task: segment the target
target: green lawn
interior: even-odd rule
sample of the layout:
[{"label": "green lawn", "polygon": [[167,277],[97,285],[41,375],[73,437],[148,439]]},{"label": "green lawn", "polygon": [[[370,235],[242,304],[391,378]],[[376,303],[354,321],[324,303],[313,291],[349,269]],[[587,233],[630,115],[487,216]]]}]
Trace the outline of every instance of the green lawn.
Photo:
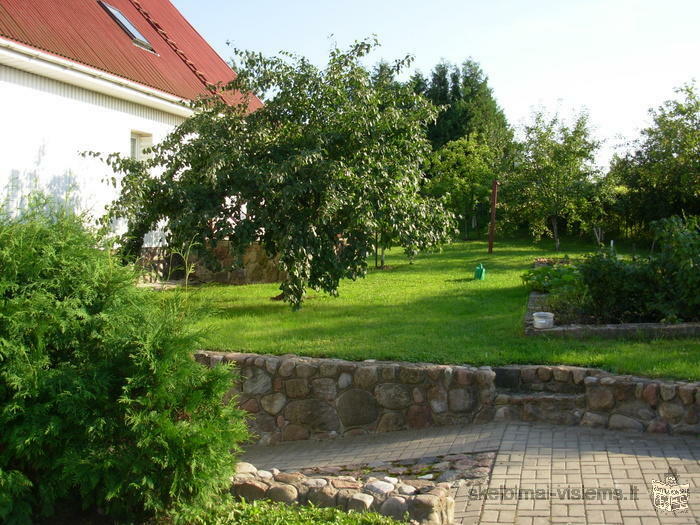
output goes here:
[{"label": "green lawn", "polygon": [[[366,278],[342,284],[337,299],[312,291],[301,311],[293,312],[287,304],[269,300],[278,293],[277,285],[222,286],[212,285],[198,288],[194,293],[204,305],[204,317],[194,323],[206,333],[206,349],[279,354],[291,353],[314,356],[333,356],[352,360],[383,359],[488,365],[520,363],[585,365],[604,368],[614,372],[700,380],[700,340],[626,341],[581,341],[524,337],[521,331],[527,293],[519,278],[536,257],[555,255],[547,246],[515,241],[497,244],[495,254],[488,256],[484,242],[459,243],[446,247],[442,253],[421,256],[411,265],[398,249],[387,257],[388,270],[370,270]],[[590,250],[590,246],[564,243],[561,254],[578,255]],[[482,261],[487,269],[487,280],[472,281],[474,267]]]}]

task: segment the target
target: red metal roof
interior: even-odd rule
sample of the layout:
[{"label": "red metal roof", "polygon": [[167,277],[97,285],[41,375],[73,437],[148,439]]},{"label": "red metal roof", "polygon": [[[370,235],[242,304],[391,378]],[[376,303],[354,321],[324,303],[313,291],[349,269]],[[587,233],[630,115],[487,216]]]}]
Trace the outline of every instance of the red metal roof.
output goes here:
[{"label": "red metal roof", "polygon": [[[207,84],[227,83],[235,78],[235,73],[168,0],[106,0],[109,4],[119,9],[153,46],[155,54],[133,44],[131,39],[96,0],[0,0],[0,35],[12,40],[189,100],[208,94]],[[250,104],[252,111],[263,104],[255,97]],[[232,102],[239,98],[232,94],[225,94],[227,101]]]}]

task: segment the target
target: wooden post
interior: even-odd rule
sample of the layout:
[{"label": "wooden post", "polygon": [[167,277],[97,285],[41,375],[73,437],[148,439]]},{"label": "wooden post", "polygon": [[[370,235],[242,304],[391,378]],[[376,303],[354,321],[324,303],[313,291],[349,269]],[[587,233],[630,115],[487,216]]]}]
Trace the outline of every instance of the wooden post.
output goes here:
[{"label": "wooden post", "polygon": [[492,184],[491,199],[491,214],[489,227],[488,244],[488,253],[491,254],[493,253],[493,247],[495,231],[496,215],[496,209],[498,194],[498,188],[499,184],[497,180],[498,179],[494,179]]}]

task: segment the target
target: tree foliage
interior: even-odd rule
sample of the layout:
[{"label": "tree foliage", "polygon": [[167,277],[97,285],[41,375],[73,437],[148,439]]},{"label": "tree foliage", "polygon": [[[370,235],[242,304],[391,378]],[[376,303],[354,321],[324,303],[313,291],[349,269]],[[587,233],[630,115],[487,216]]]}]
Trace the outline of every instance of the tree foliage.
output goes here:
[{"label": "tree foliage", "polygon": [[[307,286],[336,295],[340,279],[361,277],[366,271],[366,261],[380,233],[388,232],[412,255],[446,240],[453,229],[452,219],[439,202],[420,196],[421,162],[430,149],[424,126],[436,118],[436,107],[408,87],[392,81],[385,66],[375,78],[360,62],[377,44],[373,41],[360,41],[347,50],[333,49],[326,67],[321,70],[304,58],[289,54],[269,58],[253,52],[238,52],[239,75],[227,88],[242,93],[254,93],[266,99],[264,107],[250,114],[245,103],[230,107],[214,98],[200,103],[197,114],[177,128],[142,164],[113,155],[107,160],[123,175],[121,196],[111,209],[113,217],[127,217],[131,236],[138,238],[161,221],[166,223],[171,245],[195,238],[205,246],[226,238],[241,250],[252,242],[260,242],[269,255],[277,255],[287,278],[281,287],[285,299],[297,307],[302,303]],[[410,63],[408,57],[387,67],[395,75]]]},{"label": "tree foliage", "polygon": [[444,62],[435,65],[428,82],[421,74],[415,74],[409,83],[416,91],[422,93],[435,104],[444,107],[434,124],[429,126],[429,137],[435,151],[450,142],[465,137],[476,136],[492,150],[497,162],[505,167],[512,145],[513,135],[503,111],[499,106],[488,83],[488,78],[476,61],[470,59],[457,66]]},{"label": "tree foliage", "polygon": [[533,113],[532,122],[525,126],[521,152],[515,168],[506,181],[506,201],[511,219],[526,222],[536,239],[544,234],[553,236],[558,251],[560,244],[559,227],[563,221],[575,222],[581,219],[585,191],[596,171],[593,162],[598,143],[591,137],[587,115],[581,114],[574,118],[572,123],[566,123],[558,115],[548,116],[540,110]]},{"label": "tree foliage", "polygon": [[493,151],[475,136],[453,140],[432,154],[426,167],[432,176],[426,186],[426,192],[446,199],[449,208],[453,213],[461,218],[460,227],[465,238],[468,236],[468,231],[478,228],[478,219],[488,213],[488,207],[491,184],[497,174],[494,166],[495,160]]},{"label": "tree foliage", "polygon": [[653,124],[642,131],[641,138],[632,144],[633,151],[613,160],[611,171],[627,189],[623,203],[629,223],[646,228],[652,221],[678,214],[700,214],[700,101],[695,84],[688,84],[676,90],[677,97],[650,111]]},{"label": "tree foliage", "polygon": [[121,265],[111,254],[112,245],[83,226],[81,218],[60,209],[35,205],[18,218],[0,217],[0,429],[0,522],[12,524],[32,523],[67,507],[100,509],[109,516],[134,523],[156,515],[181,523],[194,523],[218,503],[218,499],[235,470],[232,452],[247,435],[242,412],[222,400],[233,385],[230,369],[206,369],[191,358],[198,341],[194,334],[183,331],[183,313],[176,302],[164,302],[134,286],[135,270]]}]

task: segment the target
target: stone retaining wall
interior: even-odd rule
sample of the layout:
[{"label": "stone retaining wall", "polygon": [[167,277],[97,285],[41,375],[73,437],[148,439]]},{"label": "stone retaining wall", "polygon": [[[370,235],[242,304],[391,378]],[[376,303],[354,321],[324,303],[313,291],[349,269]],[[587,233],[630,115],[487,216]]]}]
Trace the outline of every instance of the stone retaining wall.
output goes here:
[{"label": "stone retaining wall", "polygon": [[242,377],[236,390],[240,405],[251,414],[251,426],[262,444],[308,439],[326,439],[344,435],[352,435],[494,420],[523,420],[640,431],[685,434],[700,434],[700,384],[657,380],[639,377],[614,375],[598,369],[569,366],[514,365],[497,368],[370,361],[354,362],[332,359],[231,353],[199,352],[195,358],[210,367],[222,362],[235,362]]},{"label": "stone retaining wall", "polygon": [[221,270],[213,271],[202,261],[193,256],[191,263],[195,265],[192,279],[204,282],[215,282],[227,284],[245,284],[282,282],[285,278],[285,274],[278,269],[277,261],[268,257],[264,249],[258,244],[253,244],[247,247],[241,260],[242,266],[236,267],[237,260],[230,252],[229,241],[219,241],[213,251],[214,255],[221,266]]},{"label": "stone retaining wall", "polygon": [[294,356],[265,356],[250,354],[201,352],[196,359],[211,366],[221,362],[234,362],[240,370],[241,380],[237,390],[240,406],[251,414],[251,426],[262,444],[308,439],[325,439],[339,436],[422,428],[470,422],[480,418],[486,420],[491,418],[495,388],[494,381],[495,374],[489,367],[479,368],[460,366],[370,361],[354,362],[333,359],[305,358]]},{"label": "stone retaining wall", "polygon": [[596,369],[566,366],[509,366],[495,368],[498,391],[495,401],[496,408],[495,419],[505,420],[509,419],[558,423],[606,428],[617,430],[683,434],[700,434],[700,383],[690,383],[658,380],[626,375],[615,375]]}]

